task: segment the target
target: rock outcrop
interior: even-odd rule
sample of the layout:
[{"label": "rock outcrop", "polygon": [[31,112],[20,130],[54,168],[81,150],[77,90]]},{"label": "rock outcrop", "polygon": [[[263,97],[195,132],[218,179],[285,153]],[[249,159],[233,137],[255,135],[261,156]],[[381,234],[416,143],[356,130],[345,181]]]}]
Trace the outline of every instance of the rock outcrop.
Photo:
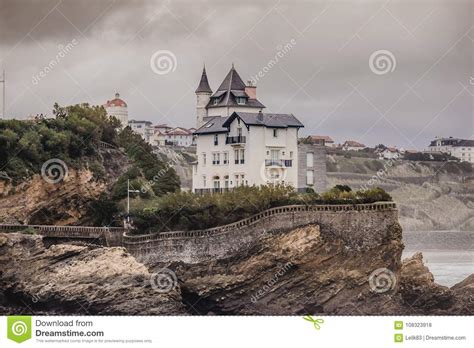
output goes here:
[{"label": "rock outcrop", "polygon": [[334,315],[397,315],[420,314],[474,314],[474,279],[467,279],[451,289],[433,283],[433,276],[423,264],[421,254],[417,254],[401,263],[400,257],[403,247],[400,236],[373,249],[361,251],[352,250],[340,240],[324,241],[314,226],[308,226],[283,233],[270,236],[255,244],[253,248],[242,254],[223,260],[190,265],[177,263],[166,266],[175,270],[181,285],[183,301],[191,313],[198,314],[279,315],[300,315],[311,313]]},{"label": "rock outcrop", "polygon": [[[399,226],[391,226],[393,238],[369,249],[359,250],[350,247],[341,239],[324,240],[317,225],[308,225],[290,231],[271,233],[256,241],[252,247],[227,258],[193,264],[179,262],[141,265],[122,248],[102,248],[77,245],[54,245],[45,249],[40,236],[20,234],[0,234],[0,313],[100,314],[155,315],[195,314],[206,315],[220,314],[239,315],[303,315],[307,314],[336,315],[470,315],[474,313],[474,275],[449,289],[434,283],[433,276],[423,264],[422,254],[417,254],[401,262],[402,246]],[[153,282],[153,275],[164,271],[178,283],[170,287],[160,284],[164,279]]]},{"label": "rock outcrop", "polygon": [[179,286],[173,286],[165,293],[157,291],[153,281],[153,275],[149,273],[146,267],[139,263],[122,248],[101,248],[66,244],[54,245],[47,249],[43,245],[41,236],[15,234],[0,234],[0,313],[63,314],[73,314],[92,315],[97,314],[120,315],[161,315],[186,313],[181,301]]},{"label": "rock outcrop", "polygon": [[101,149],[99,153],[105,172],[101,180],[94,179],[94,173],[87,167],[87,163],[80,169],[68,168],[66,177],[60,183],[50,183],[43,179],[40,174],[36,174],[30,179],[17,185],[7,184],[0,180],[0,223],[40,224],[51,225],[73,225],[87,217],[88,203],[92,200],[96,199],[105,191],[110,190],[120,175],[127,171],[130,165],[127,157],[120,150],[110,149]]}]

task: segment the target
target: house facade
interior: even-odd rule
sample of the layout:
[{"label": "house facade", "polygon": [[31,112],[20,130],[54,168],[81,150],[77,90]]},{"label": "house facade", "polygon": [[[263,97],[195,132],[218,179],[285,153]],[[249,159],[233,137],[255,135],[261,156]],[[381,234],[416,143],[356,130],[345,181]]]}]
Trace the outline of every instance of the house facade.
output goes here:
[{"label": "house facade", "polygon": [[164,134],[165,141],[165,145],[171,145],[184,147],[188,147],[192,145],[193,143],[193,134],[194,128],[193,130],[189,130],[181,127],[177,127],[173,129],[172,129]]},{"label": "house facade", "polygon": [[142,137],[146,142],[150,142],[151,139],[154,133],[154,130],[152,126],[152,122],[148,121],[134,120],[129,120],[128,125],[131,129],[132,130],[142,136]]},{"label": "house facade", "polygon": [[231,116],[225,117],[216,116],[206,123],[195,132],[197,139],[197,162],[193,168],[193,192],[199,193],[208,192],[223,192],[242,185],[253,186],[272,184],[287,184],[296,187],[298,182],[298,171],[297,167],[298,153],[298,129],[304,126],[292,114],[266,114],[262,113],[234,112]]},{"label": "house facade", "polygon": [[454,157],[458,158],[460,161],[465,162],[474,163],[474,140],[462,139],[450,137],[448,138],[437,138],[432,141],[431,142],[427,150],[432,153],[442,153],[449,154]]},{"label": "house facade", "polygon": [[345,151],[358,151],[362,150],[367,147],[363,144],[356,141],[350,140],[348,140],[343,143],[342,148]]}]

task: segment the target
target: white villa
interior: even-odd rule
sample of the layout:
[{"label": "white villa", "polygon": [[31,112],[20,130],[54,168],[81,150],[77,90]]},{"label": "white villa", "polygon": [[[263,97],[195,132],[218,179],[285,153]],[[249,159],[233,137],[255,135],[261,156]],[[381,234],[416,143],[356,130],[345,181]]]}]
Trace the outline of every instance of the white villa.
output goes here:
[{"label": "white villa", "polygon": [[198,160],[193,169],[193,192],[220,192],[244,185],[260,185],[282,183],[298,187],[298,131],[303,125],[293,114],[283,114],[265,113],[261,110],[266,107],[257,100],[256,93],[256,87],[252,85],[245,85],[233,65],[217,91],[213,94],[204,68],[200,83],[196,90],[197,100],[197,124],[198,128],[194,133],[196,139]]}]

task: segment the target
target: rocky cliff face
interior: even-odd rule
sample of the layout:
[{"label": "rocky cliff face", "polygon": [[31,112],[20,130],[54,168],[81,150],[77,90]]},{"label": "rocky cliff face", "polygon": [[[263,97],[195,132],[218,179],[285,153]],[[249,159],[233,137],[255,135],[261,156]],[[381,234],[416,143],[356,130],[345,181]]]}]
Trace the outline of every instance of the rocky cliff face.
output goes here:
[{"label": "rocky cliff face", "polygon": [[47,249],[43,245],[41,237],[21,234],[0,234],[0,313],[63,314],[74,314],[91,315],[98,314],[121,315],[133,315],[144,314],[157,315],[185,313],[178,287],[164,293],[157,292],[153,286],[153,278],[144,265],[140,264],[122,248],[101,248],[73,245],[54,245]]},{"label": "rocky cliff face", "polygon": [[347,158],[332,155],[328,157],[328,179],[330,187],[339,184],[346,184],[355,189],[362,187],[380,186],[390,193],[400,210],[400,222],[404,230],[455,230],[474,231],[474,173],[468,163],[459,164],[450,162],[419,162],[399,160],[392,161],[361,158]]},{"label": "rocky cliff face", "polygon": [[99,197],[101,193],[110,189],[118,178],[122,174],[129,168],[129,160],[121,151],[112,149],[101,149],[100,154],[105,173],[101,180],[94,179],[94,174],[85,162],[82,169],[67,168],[68,175],[63,181],[56,183],[49,183],[37,173],[31,179],[18,185],[6,184],[0,180],[0,223],[42,224],[57,225],[66,225],[75,224],[86,216],[88,202]]},{"label": "rocky cliff face", "polygon": [[[435,314],[474,314],[474,280],[472,276],[451,288],[440,286],[433,282],[433,276],[423,264],[421,253],[401,262],[400,257],[403,247],[399,226],[393,226],[390,235],[394,237],[373,248],[361,251],[350,248],[340,239],[324,240],[317,226],[309,225],[292,231],[270,234],[255,242],[254,246],[232,257],[192,265],[181,262],[141,265],[122,248],[92,248],[85,246],[55,245],[46,250],[39,236],[12,234],[0,234],[0,307],[1,312],[105,314],[178,314],[285,315],[322,314],[328,315]],[[153,281],[153,274],[164,274],[164,269],[167,277]]]}]

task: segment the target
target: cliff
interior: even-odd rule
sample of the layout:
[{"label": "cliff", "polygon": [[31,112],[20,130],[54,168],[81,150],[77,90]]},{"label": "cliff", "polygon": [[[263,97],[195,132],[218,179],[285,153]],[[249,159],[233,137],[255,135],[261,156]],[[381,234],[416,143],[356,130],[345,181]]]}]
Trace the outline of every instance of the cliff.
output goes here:
[{"label": "cliff", "polygon": [[[270,315],[337,314],[341,315],[472,314],[474,310],[474,277],[470,277],[450,289],[434,283],[432,274],[423,264],[421,253],[401,262],[402,247],[400,226],[396,225],[387,226],[387,239],[367,248],[357,249],[342,238],[327,238],[315,223],[285,231],[267,233],[253,242],[252,246],[227,257],[190,264],[180,261],[140,264],[122,248],[103,248],[68,245],[55,245],[45,249],[39,236],[15,234],[0,234],[0,313],[19,312],[66,314],[70,313],[89,314],[191,314]],[[159,275],[155,282],[153,275]]]},{"label": "cliff", "polygon": [[127,156],[119,150],[113,149],[100,149],[99,154],[104,171],[102,179],[97,179],[85,159],[81,168],[68,168],[68,173],[64,180],[58,183],[49,183],[38,173],[28,180],[16,185],[0,180],[0,223],[6,223],[68,225],[76,224],[87,217],[88,204],[91,200],[98,199],[102,193],[110,191],[117,180],[130,166],[130,162]]},{"label": "cliff", "polygon": [[122,248],[100,248],[76,245],[54,245],[46,249],[40,236],[16,234],[0,234],[0,314],[26,312],[33,314],[74,314],[91,315],[98,314],[121,315],[132,315],[145,314],[156,315],[185,313],[178,287],[166,293],[157,292],[154,288],[152,276],[145,266],[139,263]]},{"label": "cliff", "polygon": [[400,222],[404,230],[459,230],[470,231],[474,230],[474,174],[470,163],[440,162],[421,162],[401,160],[384,160],[365,158],[346,158],[342,156],[328,155],[327,162],[329,187],[338,184],[346,184],[354,189],[377,186],[381,187],[390,193],[400,210]]}]

